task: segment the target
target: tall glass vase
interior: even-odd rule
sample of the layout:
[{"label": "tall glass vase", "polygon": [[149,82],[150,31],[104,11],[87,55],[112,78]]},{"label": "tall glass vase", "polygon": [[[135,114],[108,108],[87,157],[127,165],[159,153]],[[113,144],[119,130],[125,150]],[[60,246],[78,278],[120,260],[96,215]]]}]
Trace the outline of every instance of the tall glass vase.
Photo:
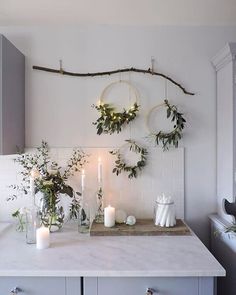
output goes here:
[{"label": "tall glass vase", "polygon": [[54,195],[46,195],[44,193],[40,200],[40,216],[41,222],[44,226],[49,228],[50,232],[55,232],[61,229],[63,225],[65,216],[63,207],[58,200],[58,196]]},{"label": "tall glass vase", "polygon": [[96,201],[97,209],[95,215],[95,222],[98,223],[104,223],[104,205],[103,194],[102,183],[101,185],[100,183],[99,188],[96,195]]}]

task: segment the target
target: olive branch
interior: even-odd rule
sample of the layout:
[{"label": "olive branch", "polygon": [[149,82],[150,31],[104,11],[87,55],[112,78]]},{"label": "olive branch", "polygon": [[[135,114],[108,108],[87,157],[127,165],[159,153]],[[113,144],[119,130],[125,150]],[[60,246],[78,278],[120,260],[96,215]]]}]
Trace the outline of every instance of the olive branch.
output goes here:
[{"label": "olive branch", "polygon": [[105,104],[94,105],[91,107],[93,107],[100,113],[100,117],[92,124],[96,125],[98,135],[101,135],[102,133],[107,134],[120,133],[123,127],[124,127],[136,118],[137,114],[139,110],[140,106],[135,102],[131,108],[129,110],[123,109],[123,112],[116,112],[115,108],[110,104],[105,103]]},{"label": "olive branch", "polygon": [[165,98],[164,103],[167,108],[167,119],[171,118],[171,122],[174,122],[174,129],[171,131],[166,133],[162,131],[160,131],[156,134],[151,134],[150,136],[155,138],[155,141],[157,145],[162,144],[162,147],[164,151],[168,150],[170,146],[175,146],[173,147],[178,148],[179,141],[182,137],[182,133],[185,126],[186,121],[183,116],[183,114],[179,112],[176,106],[174,105],[169,104],[168,100],[166,99]]},{"label": "olive branch", "polygon": [[139,172],[146,166],[147,158],[147,153],[148,155],[147,149],[139,146],[135,141],[131,140],[126,140],[126,141],[129,146],[129,150],[136,153],[140,155],[140,159],[138,160],[134,166],[128,165],[127,165],[122,156],[120,149],[111,151],[109,153],[117,157],[117,158],[115,162],[115,166],[112,171],[112,172],[116,174],[117,176],[123,172],[127,172],[128,174],[128,178],[135,178],[137,177]]}]

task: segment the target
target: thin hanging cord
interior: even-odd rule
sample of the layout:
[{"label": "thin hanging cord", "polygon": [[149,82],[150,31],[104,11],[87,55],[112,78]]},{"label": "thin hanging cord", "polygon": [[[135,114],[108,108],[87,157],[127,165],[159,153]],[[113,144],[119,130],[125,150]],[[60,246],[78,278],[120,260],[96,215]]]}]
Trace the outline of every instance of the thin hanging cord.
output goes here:
[{"label": "thin hanging cord", "polygon": [[167,99],[168,92],[168,88],[167,85],[168,87],[167,83],[167,79],[165,79],[165,99]]},{"label": "thin hanging cord", "polygon": [[[131,89],[129,84],[129,108],[131,108]],[[132,130],[132,122],[130,122],[129,125],[130,125],[129,127],[130,137],[130,141],[132,137],[131,138]],[[131,83],[131,74],[129,71],[129,83]]]}]

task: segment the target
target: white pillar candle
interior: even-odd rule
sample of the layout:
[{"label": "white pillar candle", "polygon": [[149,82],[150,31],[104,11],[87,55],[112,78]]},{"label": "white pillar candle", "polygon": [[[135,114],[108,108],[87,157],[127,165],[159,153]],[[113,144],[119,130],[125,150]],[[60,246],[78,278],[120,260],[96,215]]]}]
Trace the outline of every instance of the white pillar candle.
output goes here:
[{"label": "white pillar candle", "polygon": [[38,229],[37,228],[36,235],[36,245],[37,249],[45,249],[49,247],[50,245],[50,234],[49,229],[43,226]]},{"label": "white pillar candle", "polygon": [[115,224],[115,208],[110,206],[110,205],[104,209],[104,226],[107,227],[113,227]]},{"label": "white pillar candle", "polygon": [[102,164],[100,156],[98,159],[98,182],[101,183],[102,181]]},{"label": "white pillar candle", "polygon": [[81,179],[81,187],[82,191],[84,191],[85,185],[85,172],[86,171],[82,170]]}]

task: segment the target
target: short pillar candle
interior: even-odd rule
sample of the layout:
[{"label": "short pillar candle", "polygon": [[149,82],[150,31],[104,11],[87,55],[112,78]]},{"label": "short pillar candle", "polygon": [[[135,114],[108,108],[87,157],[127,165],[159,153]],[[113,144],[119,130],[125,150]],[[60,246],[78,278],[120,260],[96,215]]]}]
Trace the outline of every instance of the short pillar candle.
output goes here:
[{"label": "short pillar candle", "polygon": [[104,226],[107,227],[113,227],[115,224],[115,208],[110,206],[110,205],[104,209]]},{"label": "short pillar candle", "polygon": [[39,249],[45,249],[49,247],[50,245],[50,234],[49,229],[43,226],[38,229],[37,228],[36,235],[36,248]]}]

